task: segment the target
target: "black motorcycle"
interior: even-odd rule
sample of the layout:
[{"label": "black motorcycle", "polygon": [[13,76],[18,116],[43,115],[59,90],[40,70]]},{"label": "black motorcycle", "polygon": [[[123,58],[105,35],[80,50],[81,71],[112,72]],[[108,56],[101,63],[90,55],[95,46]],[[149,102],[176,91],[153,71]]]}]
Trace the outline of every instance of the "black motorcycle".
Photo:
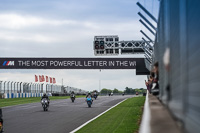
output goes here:
[{"label": "black motorcycle", "polygon": [[94,94],[95,101],[97,98],[97,94]]},{"label": "black motorcycle", "polygon": [[4,132],[3,131],[3,122],[2,113],[2,109],[0,109],[0,133]]},{"label": "black motorcycle", "polygon": [[73,93],[71,96],[71,101],[74,102],[75,100],[75,95]]}]

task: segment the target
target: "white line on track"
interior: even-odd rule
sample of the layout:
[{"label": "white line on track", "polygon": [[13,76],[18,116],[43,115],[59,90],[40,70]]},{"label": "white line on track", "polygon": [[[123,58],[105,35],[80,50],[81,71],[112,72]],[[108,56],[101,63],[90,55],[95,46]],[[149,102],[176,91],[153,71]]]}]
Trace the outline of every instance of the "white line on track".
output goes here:
[{"label": "white line on track", "polygon": [[111,107],[97,116],[91,119],[80,126],[69,133],[74,133],[79,130],[83,127],[86,126],[86,125],[99,117],[110,110],[118,105],[126,100],[127,100],[127,98],[125,99]]}]

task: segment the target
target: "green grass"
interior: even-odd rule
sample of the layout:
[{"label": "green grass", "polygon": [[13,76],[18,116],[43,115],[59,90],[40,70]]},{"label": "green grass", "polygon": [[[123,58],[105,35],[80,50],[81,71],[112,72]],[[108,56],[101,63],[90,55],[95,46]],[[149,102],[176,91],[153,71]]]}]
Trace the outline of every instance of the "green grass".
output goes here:
[{"label": "green grass", "polygon": [[[23,104],[32,103],[40,102],[41,98],[42,97],[33,97],[29,98],[19,98],[5,99],[0,99],[0,107],[3,107],[10,106]],[[51,96],[53,97],[49,97],[51,101],[53,100],[66,99],[70,97],[68,96]],[[82,97],[86,97],[84,96],[76,96],[76,98]]]},{"label": "green grass", "polygon": [[139,126],[142,114],[142,107],[144,106],[145,98],[146,97],[135,97],[128,99],[112,109],[101,116],[95,120],[91,122],[76,132],[77,133],[83,133],[87,132],[96,133],[133,133],[138,132],[139,128]]}]

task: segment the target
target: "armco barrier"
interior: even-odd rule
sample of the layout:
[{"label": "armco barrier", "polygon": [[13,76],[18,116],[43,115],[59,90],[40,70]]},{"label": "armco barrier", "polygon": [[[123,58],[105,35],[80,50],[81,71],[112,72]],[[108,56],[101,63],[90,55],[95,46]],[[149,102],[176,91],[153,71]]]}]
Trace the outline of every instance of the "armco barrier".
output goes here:
[{"label": "armco barrier", "polygon": [[36,97],[40,97],[44,94],[42,93],[4,93],[3,96],[3,98],[7,99],[10,98],[23,98]]},{"label": "armco barrier", "polygon": [[14,94],[12,92],[10,95],[10,98],[14,98]]}]

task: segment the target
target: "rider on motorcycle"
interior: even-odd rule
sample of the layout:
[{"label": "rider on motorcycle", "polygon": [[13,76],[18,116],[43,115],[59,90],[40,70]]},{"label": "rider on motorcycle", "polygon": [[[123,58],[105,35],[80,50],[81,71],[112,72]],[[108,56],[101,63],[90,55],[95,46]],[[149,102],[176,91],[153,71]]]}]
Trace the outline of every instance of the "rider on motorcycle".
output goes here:
[{"label": "rider on motorcycle", "polygon": [[3,122],[2,113],[2,109],[0,107],[0,122],[1,124],[0,127],[1,125],[0,132],[3,132]]},{"label": "rider on motorcycle", "polygon": [[74,91],[72,91],[70,95],[71,99],[74,95],[74,99],[76,97]]},{"label": "rider on motorcycle", "polygon": [[[86,95],[86,98],[91,97],[92,99],[92,96],[90,92]],[[93,102],[93,99],[92,100]]]},{"label": "rider on motorcycle", "polygon": [[91,97],[93,103],[92,94],[90,92],[86,95],[86,99],[89,97]]},{"label": "rider on motorcycle", "polygon": [[88,97],[92,97],[92,96],[90,92],[86,95],[86,99]]},{"label": "rider on motorcycle", "polygon": [[93,98],[95,98],[96,99],[98,95],[97,91],[95,90],[93,93]]},{"label": "rider on motorcycle", "polygon": [[48,103],[48,106],[49,104],[50,98],[49,100],[48,94],[47,96],[45,92],[41,98],[41,101],[43,99],[47,99]]},{"label": "rider on motorcycle", "polygon": [[97,91],[94,91],[94,95],[98,95]]},{"label": "rider on motorcycle", "polygon": [[73,90],[70,95],[71,98],[74,94],[74,98],[75,96],[75,94]]}]

